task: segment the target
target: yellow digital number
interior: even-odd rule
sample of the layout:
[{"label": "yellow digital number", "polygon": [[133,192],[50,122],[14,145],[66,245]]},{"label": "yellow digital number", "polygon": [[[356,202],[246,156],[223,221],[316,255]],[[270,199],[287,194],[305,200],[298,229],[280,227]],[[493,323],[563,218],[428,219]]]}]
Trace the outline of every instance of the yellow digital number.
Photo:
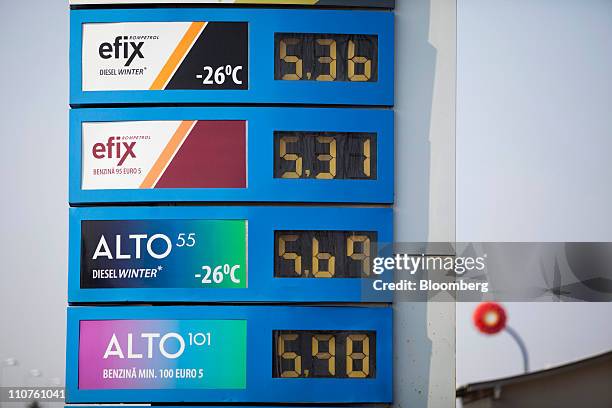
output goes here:
[{"label": "yellow digital number", "polygon": [[286,252],[286,242],[294,242],[299,239],[299,235],[283,235],[279,237],[278,247],[279,249],[279,256],[287,260],[293,261],[294,265],[294,272],[298,275],[302,275],[302,268],[301,257],[298,253],[294,252]]},{"label": "yellow digital number", "polygon": [[332,137],[317,137],[317,142],[323,144],[329,144],[329,154],[320,154],[316,156],[319,161],[325,161],[329,162],[329,167],[327,172],[321,172],[316,175],[316,179],[333,179],[336,175],[336,139]]},{"label": "yellow digital number", "polygon": [[301,356],[294,352],[290,352],[286,351],[286,347],[285,342],[297,340],[298,336],[297,334],[281,334],[278,338],[278,348],[277,354],[281,359],[289,361],[293,361],[293,370],[283,370],[281,373],[281,377],[288,378],[295,378],[300,376],[302,372],[301,360]]},{"label": "yellow digital number", "polygon": [[363,153],[364,157],[363,166],[363,171],[365,176],[370,177],[371,173],[371,142],[369,138],[364,141],[363,146]]},{"label": "yellow digital number", "polygon": [[283,80],[301,80],[303,73],[303,61],[298,56],[292,55],[287,55],[287,45],[294,45],[298,44],[301,40],[294,38],[296,39],[284,39],[280,40],[280,59],[289,64],[294,64],[295,68],[295,72],[293,73],[284,74],[282,77]]},{"label": "yellow digital number", "polygon": [[[371,249],[370,240],[368,236],[364,235],[352,235],[347,238],[347,256],[354,260],[361,262],[362,268],[362,273],[366,276],[370,276],[370,269]],[[355,252],[355,244],[358,242],[362,244],[362,252]]]},{"label": "yellow digital number", "polygon": [[[347,336],[346,353],[346,371],[349,378],[366,378],[369,374],[369,357],[370,353],[369,346],[369,337],[364,334],[352,334]],[[354,342],[362,342],[362,352],[354,352]],[[360,360],[362,361],[362,370],[354,370],[354,362]]]},{"label": "yellow digital number", "polygon": [[[348,79],[351,81],[368,81],[371,77],[371,60],[366,57],[362,56],[355,56],[355,43],[351,40],[349,40],[348,49]],[[355,69],[357,64],[364,65],[364,74],[355,74]]]},{"label": "yellow digital number", "polygon": [[[319,241],[313,236],[312,243],[312,248],[313,276],[317,278],[330,278],[334,276],[335,272],[335,256],[329,253],[319,252]],[[319,264],[321,260],[327,260],[328,264],[327,270],[321,270]]]},{"label": "yellow digital number", "polygon": [[[331,376],[336,375],[335,368],[335,352],[336,354],[335,338],[333,335],[329,335],[315,334],[312,338],[312,356],[319,360],[328,360],[328,371]],[[319,342],[328,342],[328,352],[323,352],[319,351]]]},{"label": "yellow digital number", "polygon": [[324,56],[318,57],[318,62],[322,64],[329,64],[329,74],[321,74],[317,76],[316,80],[321,81],[332,81],[336,79],[336,70],[337,64],[336,59],[337,55],[336,46],[336,41],[331,39],[317,39],[316,42],[320,45],[329,47],[329,56]]},{"label": "yellow digital number", "polygon": [[279,155],[281,159],[288,161],[294,161],[294,171],[288,171],[284,172],[281,176],[283,178],[300,178],[302,174],[302,158],[298,154],[292,153],[287,152],[287,143],[293,143],[298,141],[298,137],[292,136],[284,136],[280,138]]}]

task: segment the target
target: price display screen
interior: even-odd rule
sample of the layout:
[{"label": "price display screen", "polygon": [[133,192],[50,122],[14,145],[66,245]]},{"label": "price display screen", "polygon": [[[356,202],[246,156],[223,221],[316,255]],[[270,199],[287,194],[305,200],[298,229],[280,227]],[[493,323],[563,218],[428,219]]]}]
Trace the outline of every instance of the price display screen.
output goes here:
[{"label": "price display screen", "polygon": [[366,278],[371,276],[371,261],[376,252],[377,233],[372,231],[275,231],[275,260],[274,271],[275,277],[302,278]]},{"label": "price display screen", "polygon": [[291,378],[376,378],[376,334],[372,331],[273,331],[274,342],[273,377]]},{"label": "price display screen", "polygon": [[275,35],[275,79],[288,80],[339,81],[362,82],[377,82],[377,72],[378,37],[371,35],[315,34],[280,33]]},{"label": "price display screen", "polygon": [[274,166],[274,178],[281,178],[346,179],[376,180],[377,157],[376,144],[377,135],[373,133],[347,132],[317,132],[275,131],[274,136],[275,155]]}]

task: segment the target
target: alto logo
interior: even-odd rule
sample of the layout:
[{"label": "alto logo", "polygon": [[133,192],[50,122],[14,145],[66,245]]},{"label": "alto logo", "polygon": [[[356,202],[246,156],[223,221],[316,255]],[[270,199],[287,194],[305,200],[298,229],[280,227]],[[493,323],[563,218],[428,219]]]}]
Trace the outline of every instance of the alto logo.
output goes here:
[{"label": "alto logo", "polygon": [[119,141],[120,137],[111,137],[108,138],[106,143],[99,142],[93,145],[92,152],[93,156],[97,159],[112,158],[119,158],[118,166],[122,166],[126,159],[130,157],[137,158],[134,149],[136,142],[125,142]]},{"label": "alto logo", "polygon": [[105,42],[99,45],[99,54],[101,58],[106,59],[114,58],[118,59],[122,58],[127,60],[124,66],[129,66],[136,57],[141,58],[145,58],[141,51],[141,50],[145,42],[138,42],[128,41],[128,36],[117,36],[113,43]]}]

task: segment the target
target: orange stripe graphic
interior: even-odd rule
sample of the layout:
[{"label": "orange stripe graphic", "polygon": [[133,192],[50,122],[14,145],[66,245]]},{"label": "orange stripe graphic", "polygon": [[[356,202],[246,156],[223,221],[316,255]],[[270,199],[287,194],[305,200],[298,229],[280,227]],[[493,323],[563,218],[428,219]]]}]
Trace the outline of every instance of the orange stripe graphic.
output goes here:
[{"label": "orange stripe graphic", "polygon": [[155,184],[186,137],[196,121],[182,121],[172,137],[150,170],[139,187],[143,189],[149,188],[153,188]]},{"label": "orange stripe graphic", "polygon": [[152,84],[149,90],[160,90],[164,88],[172,75],[176,70],[178,66],[184,58],[201,32],[207,24],[206,22],[192,22],[188,29],[175,49]]}]

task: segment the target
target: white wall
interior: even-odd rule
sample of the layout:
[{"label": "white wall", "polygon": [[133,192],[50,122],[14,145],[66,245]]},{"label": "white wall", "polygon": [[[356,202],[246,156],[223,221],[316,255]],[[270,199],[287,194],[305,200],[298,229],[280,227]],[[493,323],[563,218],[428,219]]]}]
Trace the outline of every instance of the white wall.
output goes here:
[{"label": "white wall", "polygon": [[[455,89],[456,45],[456,0],[398,0],[396,8],[396,171],[395,240],[399,242],[454,241],[455,231]],[[395,401],[397,408],[454,407],[455,371],[455,309],[453,303],[416,303],[395,302]]]}]

